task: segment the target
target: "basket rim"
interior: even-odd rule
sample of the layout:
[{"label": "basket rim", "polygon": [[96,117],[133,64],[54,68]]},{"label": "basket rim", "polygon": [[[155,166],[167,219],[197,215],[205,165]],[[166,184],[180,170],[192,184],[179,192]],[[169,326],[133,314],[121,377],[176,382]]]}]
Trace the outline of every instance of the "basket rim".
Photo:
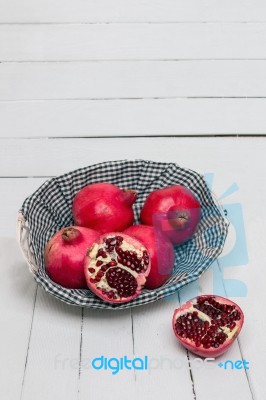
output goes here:
[{"label": "basket rim", "polygon": [[[30,232],[28,227],[26,218],[21,208],[17,216],[17,240],[22,253],[30,271],[34,276],[35,280],[50,294],[69,304],[91,308],[118,309],[135,307],[159,300],[164,297],[171,295],[179,290],[184,286],[175,287],[181,282],[185,280],[185,285],[200,277],[206,270],[209,266],[196,276],[193,276],[193,279],[186,274],[180,275],[180,282],[177,276],[177,281],[169,287],[167,293],[165,293],[159,288],[148,291],[151,292],[156,292],[156,298],[147,301],[143,300],[143,303],[136,304],[124,303],[124,307],[113,307],[113,305],[102,301],[104,305],[99,307],[97,304],[82,304],[82,298],[78,289],[69,289],[73,292],[75,292],[75,297],[80,297],[79,304],[62,299],[59,294],[50,291],[48,285],[44,285],[38,274],[40,268],[37,264],[34,254],[31,248],[30,237]],[[208,188],[211,197],[223,220],[225,232],[225,241],[230,223],[228,217],[226,216],[223,208],[213,191]],[[171,162],[162,164],[175,165],[182,170],[195,173],[205,180],[203,176],[197,172],[190,169],[181,167],[177,164]],[[56,177],[59,178],[68,174],[78,171],[82,168],[77,169]],[[211,264],[219,255],[224,247],[224,242],[219,253],[212,261]],[[154,162],[150,160],[133,160],[136,161],[143,161]],[[99,165],[99,163],[84,168],[86,168]],[[55,178],[51,178],[45,182],[49,182]],[[59,288],[65,289],[58,284]],[[125,161],[134,161],[132,160],[122,160]],[[162,165],[161,161],[157,163]],[[55,282],[50,281],[55,285]]]}]

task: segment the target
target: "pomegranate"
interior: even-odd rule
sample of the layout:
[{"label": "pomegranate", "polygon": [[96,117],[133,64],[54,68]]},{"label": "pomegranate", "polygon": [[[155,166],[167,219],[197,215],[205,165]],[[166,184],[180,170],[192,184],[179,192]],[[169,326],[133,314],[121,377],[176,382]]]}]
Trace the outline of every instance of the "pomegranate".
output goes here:
[{"label": "pomegranate", "polygon": [[151,192],[148,196],[141,211],[141,215],[140,216],[142,224],[149,225],[153,225],[157,229],[161,229],[175,245],[183,243],[192,237],[196,230],[201,214],[201,207],[199,202],[191,191],[187,188],[180,185],[175,185],[164,188]]},{"label": "pomegranate", "polygon": [[172,321],[173,330],[176,336],[179,340],[187,349],[196,354],[203,357],[217,357],[226,351],[232,344],[240,332],[244,321],[244,316],[242,311],[238,305],[228,299],[219,296],[209,295],[201,295],[187,302],[180,308],[175,310]]},{"label": "pomegranate", "polygon": [[94,229],[102,233],[124,230],[124,229],[133,224],[134,216],[132,206],[136,199],[136,192],[129,190],[122,190],[118,187],[110,183],[95,183],[86,186],[77,193],[74,199],[72,209],[73,217],[76,225],[83,226]]},{"label": "pomegranate", "polygon": [[48,242],[45,247],[44,254],[44,259],[47,273],[53,281],[67,288],[79,289],[82,288],[87,288],[84,272],[84,261],[87,249],[100,237],[100,234],[94,230],[82,227],[71,226],[62,229],[55,234]]},{"label": "pomegranate", "polygon": [[85,275],[88,286],[97,296],[106,301],[112,303],[123,303],[128,302],[136,297],[140,294],[150,270],[150,258],[147,250],[141,242],[123,233],[110,233],[102,236],[96,242],[88,251],[85,263]]},{"label": "pomegranate", "polygon": [[171,275],[173,271],[174,264],[175,258],[175,254],[173,246],[169,239],[160,231],[156,231],[153,227],[145,225],[133,225],[125,230],[124,233],[134,237],[144,244],[148,251],[150,256],[151,265],[151,269],[146,281],[145,287],[149,289],[154,289],[160,287]]}]

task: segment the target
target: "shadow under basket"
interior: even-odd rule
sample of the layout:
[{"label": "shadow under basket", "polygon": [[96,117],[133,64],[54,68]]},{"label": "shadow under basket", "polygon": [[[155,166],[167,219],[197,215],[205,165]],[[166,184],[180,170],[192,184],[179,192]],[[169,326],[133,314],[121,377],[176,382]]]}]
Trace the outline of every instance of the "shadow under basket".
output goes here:
[{"label": "shadow under basket", "polygon": [[[187,284],[197,279],[214,261],[222,251],[228,230],[228,222],[224,216],[223,211],[212,195],[203,176],[191,170],[182,168],[174,163],[157,162],[142,160],[122,160],[105,162],[78,169],[47,181],[24,201],[18,216],[18,238],[20,246],[35,280],[49,293],[55,297],[69,304],[90,308],[109,309],[123,309],[141,305],[156,301],[172,294]],[[54,233],[64,227],[73,225],[71,209],[74,196],[82,187],[95,182],[110,182],[122,188],[135,190],[139,194],[134,205],[135,223],[140,223],[139,217],[141,209],[148,194],[154,190],[176,184],[180,184],[187,187],[193,192],[200,202],[202,207],[202,216],[196,233],[189,241],[175,248],[176,257],[174,270],[173,274],[163,286],[152,290],[144,289],[138,297],[128,303],[118,304],[110,304],[97,297],[88,289],[67,289],[53,282],[46,273],[43,255],[45,245]]]}]

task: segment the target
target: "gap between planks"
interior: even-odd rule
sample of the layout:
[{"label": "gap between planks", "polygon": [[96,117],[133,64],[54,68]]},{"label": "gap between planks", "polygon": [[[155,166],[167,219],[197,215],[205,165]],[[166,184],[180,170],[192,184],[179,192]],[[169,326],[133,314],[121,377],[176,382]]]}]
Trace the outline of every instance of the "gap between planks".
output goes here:
[{"label": "gap between planks", "polygon": [[[266,137],[266,133],[259,133],[249,134],[251,133],[243,134],[234,134],[228,133],[230,134],[187,134],[181,135],[183,134],[171,135],[138,135],[115,135],[109,136],[111,135],[83,136],[59,136],[61,137],[53,136],[27,137],[20,137],[14,136],[4,137],[0,137],[0,140],[42,140],[46,139],[57,140],[62,140],[70,139],[68,140],[83,139],[112,139],[145,138],[149,139],[150,138],[255,138],[261,138]],[[32,177],[41,177],[39,176],[29,176]],[[1,176],[4,178],[7,176]]]},{"label": "gap between planks", "polygon": [[257,20],[253,21],[246,20],[240,21],[215,20],[209,21],[205,20],[201,21],[196,20],[180,21],[134,21],[127,20],[123,21],[97,21],[91,22],[87,21],[81,22],[59,22],[61,21],[53,22],[0,22],[0,26],[5,26],[36,25],[40,26],[41,25],[60,25],[58,26],[71,25],[77,26],[84,25],[114,25],[133,24],[131,25],[139,24],[146,25],[144,24],[150,25],[154,25],[177,24],[265,24],[266,20],[261,21]]},{"label": "gap between planks", "polygon": [[20,400],[21,400],[23,395],[23,391],[25,379],[27,367],[28,357],[30,345],[32,331],[33,323],[35,312],[36,301],[37,297],[38,289],[38,284],[36,283],[35,293],[33,303],[32,315],[30,329],[28,341],[27,351],[25,360],[25,364],[23,374],[22,383],[21,387]]}]

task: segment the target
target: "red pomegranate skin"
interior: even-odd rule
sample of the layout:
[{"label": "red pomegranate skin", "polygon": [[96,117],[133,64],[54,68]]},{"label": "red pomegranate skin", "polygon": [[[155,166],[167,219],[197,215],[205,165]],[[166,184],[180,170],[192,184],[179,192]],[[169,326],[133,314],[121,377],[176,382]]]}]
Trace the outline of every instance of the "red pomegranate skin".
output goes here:
[{"label": "red pomegranate skin", "polygon": [[164,235],[159,231],[155,232],[154,228],[152,226],[142,225],[133,225],[125,230],[124,233],[134,237],[144,244],[148,251],[150,256],[151,264],[151,269],[146,281],[145,286],[148,289],[155,289],[163,285],[172,274],[174,266],[175,258],[175,254],[173,246],[170,240]]},{"label": "red pomegranate skin", "polygon": [[141,223],[145,225],[153,225],[156,230],[160,230],[171,240],[174,245],[178,245],[183,243],[190,239],[196,231],[201,215],[201,205],[192,192],[187,188],[181,185],[174,185],[172,186],[156,190],[150,193],[147,198],[141,211]]},{"label": "red pomegranate skin", "polygon": [[56,283],[66,288],[81,289],[87,287],[84,271],[84,262],[87,249],[100,237],[99,233],[91,229],[83,227],[71,226],[70,227],[64,228],[57,232],[48,242],[45,247],[44,256],[46,271],[49,277]]},{"label": "red pomegranate skin", "polygon": [[122,231],[133,223],[134,217],[132,206],[136,199],[136,192],[129,190],[123,190],[116,186],[110,183],[95,183],[86,186],[77,193],[73,201],[72,210],[73,217],[76,225],[86,227],[97,230],[98,232],[105,233],[115,231]]},{"label": "red pomegranate skin", "polygon": [[[220,296],[212,295],[201,295],[190,300],[181,307],[175,310],[172,320],[172,326],[175,335],[185,348],[200,357],[218,357],[229,349],[241,331],[244,321],[244,313],[238,305],[229,299]],[[227,338],[216,348],[207,344],[205,349],[203,344],[198,344],[192,339],[187,337],[187,332],[185,338],[182,334],[182,330],[187,331],[186,322],[180,323],[178,329],[177,320],[182,316],[186,316],[190,314],[192,318],[189,325],[192,333],[194,328],[192,325],[192,319],[195,318],[201,319],[200,310],[193,307],[199,302],[199,299],[205,303],[209,299],[222,305],[233,307],[232,313],[238,313],[235,318],[231,317],[231,322],[228,323],[234,325],[232,329],[229,328],[223,324],[218,325],[218,330],[227,334]],[[204,312],[205,316],[209,321],[209,325],[208,330],[201,335],[209,336],[208,331],[213,321],[217,324],[219,317],[209,317],[207,313]],[[193,316],[191,311],[198,312],[198,315]],[[217,340],[217,331],[216,333],[212,340]],[[230,315],[223,318],[230,320]],[[225,311],[225,313],[230,314],[230,312]],[[195,322],[196,325],[199,322]]]}]

